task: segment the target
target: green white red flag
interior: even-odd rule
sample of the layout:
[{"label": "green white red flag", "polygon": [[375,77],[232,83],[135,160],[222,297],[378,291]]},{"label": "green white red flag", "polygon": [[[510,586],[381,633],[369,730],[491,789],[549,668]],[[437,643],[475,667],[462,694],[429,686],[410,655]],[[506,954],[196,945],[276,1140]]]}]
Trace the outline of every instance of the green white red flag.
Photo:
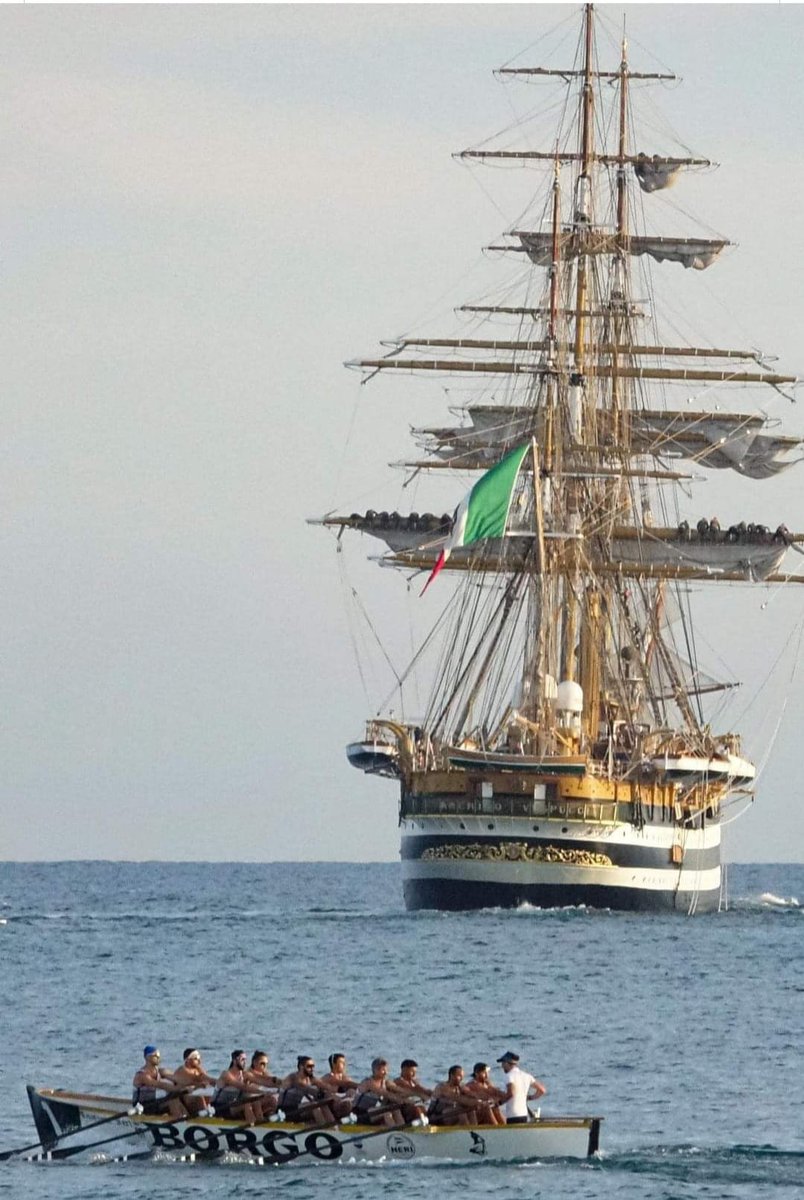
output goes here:
[{"label": "green white red flag", "polygon": [[482,539],[504,537],[517,477],[530,443],[528,442],[512,451],[478,480],[457,509],[450,536],[422,590],[421,596],[441,570],[453,550],[470,545]]}]

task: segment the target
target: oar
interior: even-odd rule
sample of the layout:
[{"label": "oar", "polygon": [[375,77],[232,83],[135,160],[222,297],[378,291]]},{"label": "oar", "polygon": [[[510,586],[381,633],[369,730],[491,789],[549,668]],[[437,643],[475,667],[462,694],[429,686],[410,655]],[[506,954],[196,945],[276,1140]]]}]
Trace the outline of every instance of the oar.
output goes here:
[{"label": "oar", "polygon": [[[220,1149],[201,1151],[195,1151],[196,1158],[202,1160],[214,1160],[225,1156],[231,1152],[227,1149]],[[323,1124],[306,1126],[306,1131],[312,1134],[340,1126],[344,1123],[344,1117]],[[373,1115],[378,1115],[398,1110],[409,1101],[405,1100],[396,1103],[376,1107],[369,1112]],[[259,1126],[241,1125],[221,1132],[225,1133],[234,1133],[261,1127],[265,1124],[261,1122]],[[296,1112],[303,1112],[322,1106],[326,1101],[317,1100],[300,1107]],[[380,1132],[388,1132],[391,1127],[383,1126]],[[373,1133],[365,1136],[374,1137]],[[288,1123],[296,1123],[292,1121]]]},{"label": "oar", "polygon": [[[116,1135],[98,1142],[66,1148],[57,1148],[46,1153],[52,1159],[59,1159],[66,1158],[103,1145],[140,1134],[143,1128],[147,1128],[147,1124],[133,1129],[128,1133]],[[91,1128],[96,1128],[113,1120],[135,1115],[139,1115],[136,1111],[138,1106],[129,1112],[124,1112],[91,1124],[73,1132],[84,1132]],[[184,1096],[195,1089],[191,1087],[185,1087],[167,1094],[171,1096]]]},{"label": "oar", "polygon": [[[300,1115],[326,1105],[328,1101],[324,1099],[316,1099],[299,1106],[293,1118],[286,1118],[288,1123],[295,1123],[296,1117]],[[243,1123],[230,1129],[229,1132],[235,1132],[244,1131],[255,1127],[274,1123],[275,1122],[262,1120],[253,1124]],[[343,1118],[320,1125],[310,1127],[315,1129],[328,1128],[340,1124]],[[259,1098],[256,1094],[253,1098]]]},{"label": "oar", "polygon": [[[315,1153],[315,1149],[310,1149],[293,1156],[281,1159],[272,1159],[267,1155],[260,1155],[251,1160],[257,1165],[278,1165],[295,1162],[299,1159]],[[340,1147],[358,1143],[391,1133],[392,1129],[385,1125],[371,1132],[352,1136],[339,1142]],[[195,1150],[191,1154],[195,1161],[213,1160],[222,1157],[227,1151],[204,1152]],[[131,1155],[119,1156],[109,1160],[113,1163],[121,1163],[151,1156],[154,1148]],[[106,1142],[100,1142],[87,1147],[68,1148],[60,1152],[53,1152],[52,1157],[67,1157],[82,1150],[95,1148],[95,1145],[102,1145]],[[332,1125],[310,1127],[309,1133],[316,1133],[340,1123],[335,1121]],[[402,1105],[385,1106],[382,1111],[393,1111]],[[133,1136],[126,1133],[125,1137]]]},{"label": "oar", "polygon": [[106,1138],[86,1145],[81,1145],[62,1148],[57,1148],[42,1155],[36,1156],[37,1159],[65,1159],[110,1143],[140,1135],[143,1129],[148,1126],[142,1126],[123,1134],[118,1134],[110,1138]]},{"label": "oar", "polygon": [[[276,1122],[261,1121],[254,1124],[244,1123],[230,1128],[222,1132],[229,1133],[235,1133],[264,1127]],[[231,1151],[218,1149],[217,1150],[195,1151],[197,1157],[203,1159],[214,1159],[223,1157]],[[327,1102],[322,1100],[315,1100],[300,1106],[296,1115],[321,1107]],[[309,1127],[311,1131],[316,1131],[331,1128],[340,1124],[343,1118],[322,1124]],[[295,1119],[287,1122],[294,1123]]]},{"label": "oar", "polygon": [[[56,1137],[56,1143],[78,1132],[85,1132],[123,1118],[135,1115],[136,1109],[120,1111],[111,1116],[103,1118]],[[0,1161],[5,1161],[9,1158],[43,1146],[41,1139],[36,1142],[25,1146],[0,1152]]]},{"label": "oar", "polygon": [[[339,1143],[341,1147],[355,1143],[361,1143],[366,1140],[389,1134],[394,1131],[388,1126],[382,1126],[382,1127],[370,1133],[361,1135],[356,1135],[343,1140]],[[277,1166],[283,1162],[289,1163],[296,1162],[300,1159],[316,1152],[312,1149],[303,1151],[297,1155],[284,1159],[275,1161]]]},{"label": "oar", "polygon": [[[301,1158],[316,1153],[313,1148],[288,1157],[279,1159],[271,1158],[269,1154],[259,1155],[253,1160],[260,1165],[278,1165],[295,1162]],[[340,1141],[339,1145],[344,1146],[365,1141],[376,1137],[390,1134],[394,1130],[384,1125],[370,1133],[355,1135]],[[226,1151],[216,1151],[209,1153],[195,1151],[195,1160],[208,1160],[223,1157]],[[334,1126],[326,1125],[325,1126],[309,1127],[309,1132],[313,1134]],[[383,1109],[383,1111],[392,1111],[401,1105],[395,1105]]]}]

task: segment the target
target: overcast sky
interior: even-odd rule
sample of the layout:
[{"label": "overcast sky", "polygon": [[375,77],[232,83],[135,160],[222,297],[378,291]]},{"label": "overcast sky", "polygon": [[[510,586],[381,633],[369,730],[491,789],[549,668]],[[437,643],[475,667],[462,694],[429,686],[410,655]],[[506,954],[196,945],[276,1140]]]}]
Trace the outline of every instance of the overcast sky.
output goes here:
[{"label": "overcast sky", "polygon": [[[378,379],[367,388],[340,364],[407,330],[453,331],[452,305],[480,295],[502,268],[481,251],[518,217],[536,178],[525,171],[471,171],[450,157],[527,114],[534,94],[495,80],[491,71],[506,62],[567,65],[570,6],[2,6],[0,10],[0,246],[2,433],[2,760],[0,858],[394,859],[398,849],[395,787],[349,769],[343,751],[371,711],[355,664],[341,566],[396,655],[401,637],[382,625],[410,605],[403,579],[363,561],[377,546],[359,539],[338,558],[331,538],[304,519],[334,509],[454,507],[464,487],[403,492],[388,462],[410,453],[409,425],[444,421],[449,400],[440,381]],[[673,68],[685,85],[650,97],[690,148],[723,164],[718,171],[684,179],[657,211],[666,234],[696,216],[741,245],[704,275],[666,265],[672,311],[707,338],[773,350],[790,371],[803,371],[803,9],[798,6],[606,6],[610,39],[626,15],[633,60],[644,69]],[[759,763],[775,740],[753,810],[727,830],[727,856],[736,861],[804,859],[800,756],[804,679],[792,662],[804,592],[741,588],[703,597],[700,650],[744,683],[724,727],[738,720]],[[688,512],[804,528],[801,467],[772,484],[716,479],[711,498],[696,491]],[[798,410],[775,400],[773,410],[790,432],[804,433]],[[371,706],[389,684],[367,674]]]}]

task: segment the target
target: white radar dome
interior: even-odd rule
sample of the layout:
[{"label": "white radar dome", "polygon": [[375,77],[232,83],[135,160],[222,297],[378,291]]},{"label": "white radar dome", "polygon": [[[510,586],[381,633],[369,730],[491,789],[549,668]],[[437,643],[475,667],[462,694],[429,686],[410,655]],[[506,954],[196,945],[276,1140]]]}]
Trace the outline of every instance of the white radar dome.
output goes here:
[{"label": "white radar dome", "polygon": [[557,685],[557,707],[560,711],[580,714],[583,710],[583,689],[576,681],[564,680]]}]

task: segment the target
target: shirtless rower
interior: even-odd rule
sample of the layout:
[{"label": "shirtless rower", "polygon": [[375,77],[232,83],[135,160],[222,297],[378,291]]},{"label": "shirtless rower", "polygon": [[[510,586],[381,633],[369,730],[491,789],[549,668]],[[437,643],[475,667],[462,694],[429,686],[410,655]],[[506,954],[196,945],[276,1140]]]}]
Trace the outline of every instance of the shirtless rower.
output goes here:
[{"label": "shirtless rower", "polygon": [[[297,1070],[282,1080],[279,1096],[279,1105],[285,1112],[289,1120],[315,1124],[335,1124],[335,1119],[327,1101],[327,1090],[314,1074],[315,1062],[309,1055],[300,1055],[297,1060]],[[317,1105],[314,1101],[323,1101]]]},{"label": "shirtless rower", "polygon": [[489,1077],[489,1066],[481,1061],[474,1065],[471,1078],[464,1086],[464,1091],[469,1094],[485,1101],[487,1107],[478,1110],[479,1123],[497,1125],[506,1125],[506,1120],[498,1105],[506,1099],[506,1092],[494,1086]]},{"label": "shirtless rower", "polygon": [[508,1051],[497,1060],[501,1065],[506,1078],[506,1092],[502,1110],[508,1124],[526,1123],[530,1118],[527,1100],[531,1097],[538,1100],[546,1094],[546,1087],[539,1080],[519,1068],[519,1057],[516,1053]]},{"label": "shirtless rower", "polygon": [[328,1057],[330,1071],[321,1078],[321,1085],[332,1095],[328,1102],[328,1106],[336,1119],[344,1118],[352,1112],[354,1098],[359,1086],[358,1082],[350,1078],[347,1073],[346,1056],[341,1052],[335,1052]]},{"label": "shirtless rower", "polygon": [[210,1101],[208,1097],[203,1095],[195,1095],[191,1093],[205,1087],[215,1088],[215,1081],[203,1068],[200,1051],[192,1047],[184,1050],[182,1065],[173,1073],[172,1077],[175,1084],[184,1089],[188,1089],[188,1094],[183,1098],[183,1102],[189,1114],[195,1116],[205,1113],[209,1106]]},{"label": "shirtless rower", "polygon": [[246,1062],[246,1053],[241,1049],[237,1049],[232,1052],[229,1067],[218,1077],[211,1101],[217,1117],[243,1119],[246,1124],[253,1125],[259,1121],[261,1114],[260,1096],[254,1089],[249,1087],[245,1074]]},{"label": "shirtless rower", "polygon": [[246,1081],[260,1092],[260,1115],[262,1119],[274,1115],[278,1109],[278,1101],[277,1090],[281,1085],[281,1079],[269,1072],[269,1058],[266,1052],[258,1049],[253,1052],[250,1066],[244,1073]]},{"label": "shirtless rower", "polygon": [[[148,1045],[143,1049],[144,1064],[136,1073],[133,1079],[132,1101],[134,1105],[140,1104],[145,1114],[151,1115],[164,1114],[179,1120],[187,1116],[187,1110],[181,1099],[171,1094],[182,1090],[173,1082],[173,1073],[160,1066],[161,1054],[155,1045]],[[159,1091],[167,1093],[163,1098],[156,1095]]]},{"label": "shirtless rower", "polygon": [[[404,1097],[394,1083],[388,1079],[388,1061],[380,1057],[375,1057],[371,1064],[371,1075],[360,1082],[354,1104],[353,1111],[360,1121],[371,1124],[383,1124],[389,1126],[400,1126],[405,1123],[400,1110]],[[387,1109],[387,1105],[395,1105],[392,1110]]]},{"label": "shirtless rower", "polygon": [[429,1124],[425,1106],[419,1102],[423,1099],[430,1099],[433,1094],[432,1090],[424,1086],[417,1078],[418,1063],[414,1060],[407,1058],[402,1061],[400,1069],[400,1075],[392,1081],[395,1088],[407,1097],[407,1102],[403,1104],[401,1111],[404,1124]]},{"label": "shirtless rower", "polygon": [[437,1085],[433,1091],[432,1099],[427,1114],[432,1123],[440,1125],[467,1125],[486,1123],[480,1117],[487,1109],[485,1102],[467,1093],[463,1086],[464,1072],[460,1064],[449,1067],[447,1080]]}]

